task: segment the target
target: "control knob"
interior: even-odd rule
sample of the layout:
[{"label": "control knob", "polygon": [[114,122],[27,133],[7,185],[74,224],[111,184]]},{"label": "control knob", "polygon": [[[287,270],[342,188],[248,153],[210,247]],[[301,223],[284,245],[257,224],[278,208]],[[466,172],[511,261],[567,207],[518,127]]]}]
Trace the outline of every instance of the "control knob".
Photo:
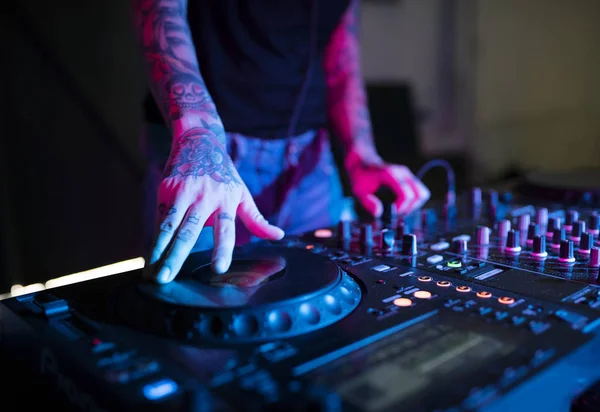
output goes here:
[{"label": "control knob", "polygon": [[458,254],[462,254],[467,253],[468,249],[468,244],[467,240],[463,238],[458,238],[460,239],[454,239],[453,242],[453,252]]},{"label": "control knob", "polygon": [[379,243],[379,247],[382,253],[387,254],[392,254],[394,250],[395,240],[395,231],[391,229],[381,229]]},{"label": "control knob", "polygon": [[561,242],[566,239],[566,231],[563,227],[559,229],[555,229],[553,233],[552,242],[552,247],[556,249],[560,248]]},{"label": "control knob", "polygon": [[579,221],[574,222],[572,226],[570,237],[570,239],[574,240],[575,241],[579,241],[583,233],[585,232],[586,228],[586,222],[581,220],[577,220]]},{"label": "control knob", "polygon": [[530,214],[526,213],[524,213],[518,217],[518,230],[523,233],[527,233],[531,220],[531,218]]},{"label": "control knob", "polygon": [[417,238],[415,234],[405,234],[402,238],[401,253],[404,255],[412,255],[410,256],[417,254]]},{"label": "control knob", "polygon": [[531,254],[535,257],[540,258],[545,258],[548,254],[546,250],[546,237],[544,236],[536,235],[533,239],[532,250]]},{"label": "control knob", "polygon": [[436,213],[434,209],[426,208],[428,209],[423,209],[421,212],[421,223],[423,228],[425,228],[430,225],[434,224],[436,221]]},{"label": "control knob", "polygon": [[397,208],[394,203],[384,203],[384,209],[382,215],[382,222],[384,227],[389,228],[395,228],[398,222],[398,217]]},{"label": "control knob", "polygon": [[347,220],[341,220],[338,225],[338,239],[339,247],[343,250],[347,250],[350,248],[351,236],[351,221]]},{"label": "control knob", "polygon": [[373,235],[372,228],[371,224],[363,224],[360,228],[360,248],[361,254],[369,255],[371,252],[373,244]]},{"label": "control knob", "polygon": [[588,232],[584,232],[581,236],[579,245],[579,249],[578,249],[580,253],[586,254],[590,253],[590,250],[594,243],[594,235]]},{"label": "control knob", "polygon": [[600,267],[600,248],[594,246],[593,248],[592,246],[590,253],[589,266],[594,267]]},{"label": "control knob", "polygon": [[505,250],[508,252],[513,253],[517,253],[521,251],[520,240],[520,232],[517,230],[511,229],[508,233],[506,240]]},{"label": "control knob", "polygon": [[527,239],[526,241],[528,245],[532,245],[534,237],[538,235],[539,233],[539,226],[535,223],[530,223],[527,232]]},{"label": "control knob", "polygon": [[481,206],[482,200],[482,192],[481,188],[477,187],[473,187],[471,190],[470,202],[470,206],[473,208],[478,208]]},{"label": "control knob", "polygon": [[567,210],[564,227],[565,227],[568,232],[571,228],[574,223],[578,220],[579,220],[579,213],[577,210],[569,209],[571,210]]},{"label": "control knob", "polygon": [[399,221],[397,226],[396,227],[395,235],[397,240],[400,241],[402,241],[403,237],[408,231],[406,225],[403,221]]},{"label": "control knob", "polygon": [[562,263],[571,263],[575,262],[574,251],[574,244],[572,240],[563,239],[560,243],[559,256],[558,260]]},{"label": "control knob", "polygon": [[508,235],[508,234],[511,229],[511,221],[506,219],[502,220],[499,224],[499,230],[498,228],[500,238],[501,238],[505,239]]},{"label": "control knob", "polygon": [[483,226],[478,226],[476,234],[477,238],[477,244],[481,246],[485,246],[489,245],[489,239],[491,230],[489,227]]},{"label": "control knob", "polygon": [[536,214],[536,222],[540,227],[541,230],[547,226],[548,220],[548,209],[543,207],[541,207],[537,209]]},{"label": "control knob", "polygon": [[558,217],[553,217],[548,220],[547,229],[546,228],[547,235],[548,237],[552,237],[554,233],[555,229],[560,229],[561,225],[561,221]]},{"label": "control knob", "polygon": [[600,215],[596,212],[589,216],[588,223],[588,232],[592,233],[592,234],[596,235],[600,234]]},{"label": "control knob", "polygon": [[498,193],[497,191],[492,189],[493,190],[488,190],[486,193],[486,198],[488,205],[497,205],[498,203]]}]

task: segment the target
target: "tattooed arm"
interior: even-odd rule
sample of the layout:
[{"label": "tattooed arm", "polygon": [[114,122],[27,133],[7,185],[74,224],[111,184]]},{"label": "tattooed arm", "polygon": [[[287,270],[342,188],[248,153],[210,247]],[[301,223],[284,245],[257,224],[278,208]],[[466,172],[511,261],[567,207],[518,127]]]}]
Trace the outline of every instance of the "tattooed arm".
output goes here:
[{"label": "tattooed arm", "polygon": [[358,36],[358,0],[352,0],[350,5],[337,28],[333,34],[325,51],[324,63],[327,85],[327,103],[329,120],[335,134],[341,141],[345,155],[347,166],[353,167],[355,163],[378,164],[383,163],[375,150],[365,88],[360,65],[360,54]]},{"label": "tattooed arm", "polygon": [[360,54],[358,36],[358,0],[351,0],[350,5],[332,36],[325,51],[324,68],[326,75],[328,116],[335,136],[341,140],[344,152],[344,164],[350,178],[354,194],[363,207],[374,216],[380,216],[384,207],[374,193],[383,185],[390,187],[396,195],[395,203],[399,214],[404,215],[421,206],[429,197],[429,190],[404,166],[386,164],[377,153],[374,143],[365,87],[360,66]]},{"label": "tattooed arm", "polygon": [[164,173],[164,178],[158,189],[157,232],[145,275],[161,283],[167,283],[174,279],[195,244],[204,226],[213,226],[214,243],[213,270],[219,274],[227,271],[230,265],[235,241],[235,230],[234,221],[236,213],[254,236],[270,239],[280,239],[283,235],[281,229],[270,225],[259,212],[251,195],[239,175],[226,151],[225,131],[214,104],[201,76],[187,17],[187,0],[133,0],[134,8],[135,28],[149,74],[150,86],[154,97],[172,134],[173,143]]}]

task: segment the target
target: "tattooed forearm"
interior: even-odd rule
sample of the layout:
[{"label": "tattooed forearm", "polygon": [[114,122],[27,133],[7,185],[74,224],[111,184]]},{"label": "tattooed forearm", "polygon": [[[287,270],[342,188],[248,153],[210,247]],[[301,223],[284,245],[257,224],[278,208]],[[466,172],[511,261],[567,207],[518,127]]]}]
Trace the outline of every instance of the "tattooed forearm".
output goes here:
[{"label": "tattooed forearm", "polygon": [[176,176],[189,177],[208,176],[216,181],[228,184],[241,184],[231,158],[227,154],[223,143],[224,139],[222,127],[202,121],[202,127],[191,128],[184,133],[174,142],[172,151],[165,169],[165,177],[172,177]]},{"label": "tattooed forearm", "polygon": [[340,139],[347,154],[358,155],[363,163],[378,163],[382,161],[377,154],[374,145],[366,94],[360,66],[360,58],[358,36],[358,24],[357,20],[358,8],[357,1],[353,0],[349,8],[331,38],[325,53],[324,61],[327,83],[327,96],[328,116],[336,136]]},{"label": "tattooed forearm", "polygon": [[199,70],[195,49],[187,20],[187,0],[133,0],[136,29],[142,49],[146,65],[150,75],[152,92],[169,126],[173,128],[173,123],[187,117],[196,117],[213,120],[219,119],[213,102],[207,90]]}]

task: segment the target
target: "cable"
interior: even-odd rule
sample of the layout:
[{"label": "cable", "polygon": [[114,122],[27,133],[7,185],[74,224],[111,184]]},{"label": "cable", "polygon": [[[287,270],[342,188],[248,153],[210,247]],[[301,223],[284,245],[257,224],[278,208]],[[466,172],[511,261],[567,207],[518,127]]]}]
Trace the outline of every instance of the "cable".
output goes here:
[{"label": "cable", "polygon": [[450,163],[442,159],[434,159],[427,162],[419,169],[417,173],[417,177],[422,181],[423,177],[427,172],[436,167],[441,167],[446,170],[447,178],[447,185],[448,187],[446,197],[446,206],[454,206],[456,199],[456,180],[454,171]]}]

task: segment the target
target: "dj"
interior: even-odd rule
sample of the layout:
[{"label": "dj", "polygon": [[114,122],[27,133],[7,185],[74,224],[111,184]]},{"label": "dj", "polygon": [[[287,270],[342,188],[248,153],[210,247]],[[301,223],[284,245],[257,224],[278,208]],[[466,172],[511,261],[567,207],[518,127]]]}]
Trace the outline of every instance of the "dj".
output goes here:
[{"label": "dj", "polygon": [[397,194],[396,206],[400,215],[419,207],[429,198],[429,191],[406,167],[383,162],[374,146],[364,86],[359,61],[356,2],[345,0],[189,0],[134,0],[135,28],[149,73],[152,96],[145,101],[144,145],[149,162],[147,185],[147,205],[152,213],[147,227],[156,232],[146,273],[160,283],[172,282],[191,250],[214,248],[212,268],[219,275],[230,267],[234,244],[250,241],[250,236],[267,239],[280,239],[286,232],[294,234],[334,224],[341,218],[343,191],[331,150],[329,136],[338,140],[355,197],[376,218],[382,213],[382,204],[373,194],[384,184]]}]

